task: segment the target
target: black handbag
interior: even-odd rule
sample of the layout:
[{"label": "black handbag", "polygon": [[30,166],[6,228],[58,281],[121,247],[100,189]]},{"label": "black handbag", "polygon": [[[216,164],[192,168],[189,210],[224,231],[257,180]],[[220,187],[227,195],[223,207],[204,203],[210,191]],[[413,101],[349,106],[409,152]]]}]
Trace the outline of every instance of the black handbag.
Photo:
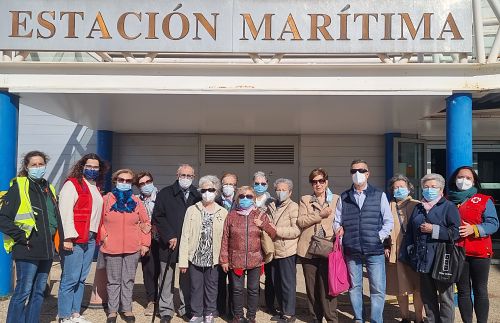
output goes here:
[{"label": "black handbag", "polygon": [[328,238],[320,237],[316,236],[317,227],[315,226],[314,234],[311,238],[311,240],[310,245],[308,249],[308,253],[313,256],[316,256],[324,258],[328,258],[329,253],[331,253],[333,249],[334,243],[334,235],[332,238]]},{"label": "black handbag", "polygon": [[465,262],[465,252],[464,248],[456,245],[451,236],[450,230],[448,230],[450,241],[439,243],[436,249],[432,271],[432,278],[443,283],[456,283],[460,278],[464,262]]}]

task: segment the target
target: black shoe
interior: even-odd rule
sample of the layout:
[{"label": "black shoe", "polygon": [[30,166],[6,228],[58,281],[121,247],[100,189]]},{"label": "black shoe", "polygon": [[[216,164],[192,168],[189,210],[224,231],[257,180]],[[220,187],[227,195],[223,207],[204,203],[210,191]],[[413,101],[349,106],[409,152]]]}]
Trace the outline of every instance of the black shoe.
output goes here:
[{"label": "black shoe", "polygon": [[185,314],[179,317],[185,322],[189,322],[191,318],[192,317],[187,314]]},{"label": "black shoe", "polygon": [[411,323],[411,320],[407,319],[403,319],[402,318],[401,323]]},{"label": "black shoe", "polygon": [[135,323],[136,318],[134,317],[136,316],[132,315],[128,316],[124,315],[123,318],[125,322],[130,323]]},{"label": "black shoe", "polygon": [[246,321],[246,322],[251,323],[256,323],[256,318],[254,317],[248,317]]},{"label": "black shoe", "polygon": [[296,318],[297,317],[293,316],[282,315],[281,320],[281,322],[288,323],[294,323],[296,322]]},{"label": "black shoe", "polygon": [[108,317],[110,316],[108,316],[106,320],[106,323],[116,323],[117,319],[117,316]]},{"label": "black shoe", "polygon": [[160,320],[160,323],[170,323],[172,319],[172,317],[168,315],[164,315],[166,316],[162,316]]},{"label": "black shoe", "polygon": [[231,322],[232,323],[244,323],[246,322],[244,318],[239,318],[241,317],[234,316]]}]

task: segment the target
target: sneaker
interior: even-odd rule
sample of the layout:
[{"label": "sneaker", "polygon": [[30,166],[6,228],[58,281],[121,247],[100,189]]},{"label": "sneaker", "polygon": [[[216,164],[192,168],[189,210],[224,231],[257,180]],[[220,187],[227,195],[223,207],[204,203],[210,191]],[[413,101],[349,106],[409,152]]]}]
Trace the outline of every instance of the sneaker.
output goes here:
[{"label": "sneaker", "polygon": [[85,319],[84,316],[80,315],[76,317],[74,315],[71,319],[71,322],[84,323],[92,323],[92,322]]},{"label": "sneaker", "polygon": [[212,323],[216,322],[213,320],[215,320],[214,316],[210,314],[210,315],[205,316],[204,321],[204,323]]},{"label": "sneaker", "polygon": [[200,317],[194,316],[188,321],[191,323],[203,323],[204,321],[203,317]]},{"label": "sneaker", "polygon": [[144,311],[144,315],[147,316],[153,316],[155,309],[155,303],[153,302],[149,302],[147,306]]}]

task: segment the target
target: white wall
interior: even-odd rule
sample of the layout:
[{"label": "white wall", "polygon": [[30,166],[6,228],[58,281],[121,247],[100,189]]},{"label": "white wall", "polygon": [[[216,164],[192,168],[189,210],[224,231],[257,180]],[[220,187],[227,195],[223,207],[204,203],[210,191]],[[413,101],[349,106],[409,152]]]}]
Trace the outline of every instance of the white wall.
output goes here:
[{"label": "white wall", "polygon": [[83,155],[90,152],[95,152],[96,148],[96,142],[94,131],[86,127],[46,113],[24,105],[20,105],[19,114],[18,160],[19,166],[24,154],[32,150],[39,150],[49,155],[50,160],[47,166],[47,173],[46,178],[58,188],[65,179],[70,167]]}]

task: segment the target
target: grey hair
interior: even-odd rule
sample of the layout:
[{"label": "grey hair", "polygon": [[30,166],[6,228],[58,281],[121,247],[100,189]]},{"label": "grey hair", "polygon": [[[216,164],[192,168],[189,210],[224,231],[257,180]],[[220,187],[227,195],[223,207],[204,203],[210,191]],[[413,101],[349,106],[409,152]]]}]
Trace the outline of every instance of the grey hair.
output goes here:
[{"label": "grey hair", "polygon": [[255,172],[253,176],[253,178],[254,182],[257,177],[261,177],[265,178],[266,182],[268,182],[268,178],[266,174],[265,173],[261,171],[256,171],[258,172]]},{"label": "grey hair", "polygon": [[287,185],[290,192],[291,191],[293,190],[293,184],[292,180],[285,178],[279,178],[275,180],[274,184],[273,184],[275,189],[276,189],[278,185],[283,183]]},{"label": "grey hair", "polygon": [[194,169],[191,165],[187,164],[182,164],[178,167],[177,172],[177,174],[179,174],[182,168],[191,168],[193,171],[194,174]]},{"label": "grey hair", "polygon": [[213,175],[205,175],[199,179],[198,187],[201,188],[202,185],[206,183],[211,183],[214,187],[216,190],[216,194],[218,195],[220,194],[221,186],[221,182],[217,176]]},{"label": "grey hair", "polygon": [[439,174],[433,173],[432,173],[425,175],[421,180],[421,186],[423,187],[426,182],[428,181],[435,180],[438,184],[442,191],[443,189],[444,191],[445,183],[446,183],[444,177]]},{"label": "grey hair", "polygon": [[398,181],[403,181],[406,183],[409,190],[409,191],[413,191],[414,187],[413,185],[407,177],[401,174],[396,174],[396,175],[392,177],[389,181],[388,187],[392,192],[394,183]]}]

